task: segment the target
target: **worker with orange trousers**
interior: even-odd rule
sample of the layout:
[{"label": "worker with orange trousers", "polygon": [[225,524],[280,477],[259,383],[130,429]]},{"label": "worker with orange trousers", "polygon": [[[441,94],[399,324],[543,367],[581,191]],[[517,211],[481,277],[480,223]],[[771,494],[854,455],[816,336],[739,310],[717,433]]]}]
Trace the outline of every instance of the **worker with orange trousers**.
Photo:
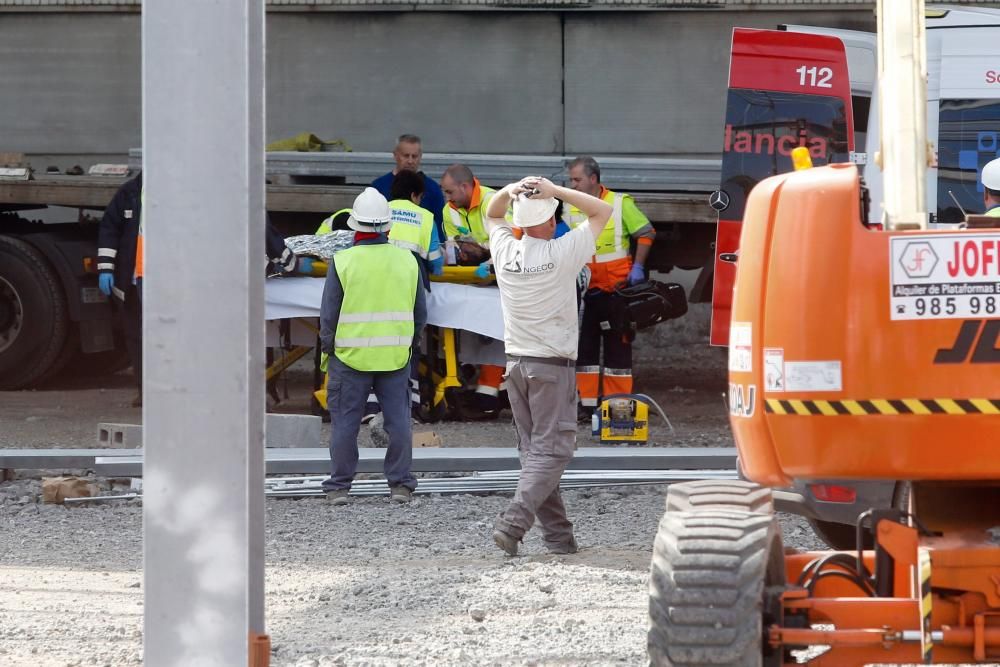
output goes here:
[{"label": "worker with orange trousers", "polygon": [[[572,188],[603,200],[613,206],[613,213],[597,241],[595,254],[588,265],[591,278],[584,297],[584,308],[580,331],[576,372],[582,417],[588,417],[596,409],[599,395],[630,393],[633,389],[632,366],[632,334],[624,324],[620,300],[613,294],[616,288],[646,281],[645,266],[656,232],[629,195],[612,191],[602,185],[600,166],[592,156],[579,156],[569,163],[569,180]],[[574,228],[586,220],[575,207],[569,207],[566,220],[569,227]],[[636,242],[635,259],[630,254],[632,241]]]},{"label": "worker with orange trousers", "polygon": [[[442,215],[446,240],[460,240],[477,243],[484,248],[489,248],[489,237],[484,226],[485,211],[496,191],[481,184],[466,165],[454,164],[447,168],[440,182],[446,201]],[[478,378],[474,396],[476,411],[466,413],[470,417],[477,419],[496,419],[500,409],[500,392],[504,389],[502,385],[503,367],[489,364],[481,364],[479,368]],[[481,278],[488,277],[492,260],[486,260],[477,269],[476,275]]]}]

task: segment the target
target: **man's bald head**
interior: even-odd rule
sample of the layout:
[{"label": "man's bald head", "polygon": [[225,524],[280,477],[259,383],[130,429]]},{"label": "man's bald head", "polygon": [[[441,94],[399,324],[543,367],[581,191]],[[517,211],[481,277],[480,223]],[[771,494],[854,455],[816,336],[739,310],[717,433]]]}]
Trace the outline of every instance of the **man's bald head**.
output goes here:
[{"label": "man's bald head", "polygon": [[453,164],[446,169],[445,174],[458,184],[474,184],[474,177],[473,173],[469,167],[463,164]]}]

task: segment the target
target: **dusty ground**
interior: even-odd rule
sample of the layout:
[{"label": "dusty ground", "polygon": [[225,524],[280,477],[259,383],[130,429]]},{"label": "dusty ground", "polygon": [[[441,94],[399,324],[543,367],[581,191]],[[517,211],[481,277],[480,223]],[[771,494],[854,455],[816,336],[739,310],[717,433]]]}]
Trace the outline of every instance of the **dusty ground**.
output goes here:
[{"label": "dusty ground", "polygon": [[[408,507],[391,507],[384,498],[364,498],[345,508],[333,508],[320,499],[267,501],[267,618],[274,646],[272,664],[301,667],[323,665],[568,665],[645,664],[647,573],[653,536],[661,513],[665,486],[597,492],[571,491],[565,495],[583,550],[574,556],[548,557],[534,533],[529,534],[519,558],[506,558],[490,543],[491,520],[508,500],[502,496],[419,497]],[[0,666],[140,665],[142,642],[141,506],[136,502],[69,509],[36,503],[39,480],[28,478],[0,483]],[[725,380],[725,354],[704,347],[705,317],[643,335],[637,347],[636,384],[664,406],[678,430],[673,436],[657,423],[652,438],[657,445],[714,446],[731,444],[721,396]],[[93,447],[97,422],[140,422],[140,410],[127,407],[133,392],[128,374],[109,379],[56,386],[43,391],[0,393],[0,447]],[[512,445],[509,424],[504,420],[485,424],[434,424],[449,446]],[[305,369],[294,374],[280,411],[304,411],[308,398]],[[801,548],[821,547],[801,519],[782,517],[787,544]],[[580,444],[589,444],[589,429],[581,427]]]}]

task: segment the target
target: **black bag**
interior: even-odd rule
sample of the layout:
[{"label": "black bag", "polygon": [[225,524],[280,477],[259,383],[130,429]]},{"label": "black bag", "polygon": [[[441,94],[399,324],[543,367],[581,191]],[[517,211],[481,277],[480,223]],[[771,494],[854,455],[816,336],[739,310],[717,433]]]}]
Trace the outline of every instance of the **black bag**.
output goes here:
[{"label": "black bag", "polygon": [[668,320],[683,316],[688,310],[686,295],[682,286],[675,283],[663,283],[652,279],[632,286],[616,289],[615,294],[623,301],[626,313],[633,330],[640,330]]}]

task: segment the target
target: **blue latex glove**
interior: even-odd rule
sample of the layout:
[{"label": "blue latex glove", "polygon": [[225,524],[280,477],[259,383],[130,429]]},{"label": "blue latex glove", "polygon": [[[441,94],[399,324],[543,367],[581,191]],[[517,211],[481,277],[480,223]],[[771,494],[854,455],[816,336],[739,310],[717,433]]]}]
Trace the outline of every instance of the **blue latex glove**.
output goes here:
[{"label": "blue latex glove", "polygon": [[114,278],[112,273],[108,272],[104,272],[99,275],[99,290],[106,296],[111,296],[114,285]]},{"label": "blue latex glove", "polygon": [[298,267],[297,269],[300,274],[308,275],[312,275],[314,259],[307,257],[300,257],[298,260]]},{"label": "blue latex glove", "polygon": [[631,286],[645,281],[645,274],[643,265],[636,263],[634,263],[628,275],[628,285]]},{"label": "blue latex glove", "polygon": [[485,279],[489,277],[490,273],[490,266],[488,262],[483,262],[476,268],[475,272],[475,276],[481,279]]}]

